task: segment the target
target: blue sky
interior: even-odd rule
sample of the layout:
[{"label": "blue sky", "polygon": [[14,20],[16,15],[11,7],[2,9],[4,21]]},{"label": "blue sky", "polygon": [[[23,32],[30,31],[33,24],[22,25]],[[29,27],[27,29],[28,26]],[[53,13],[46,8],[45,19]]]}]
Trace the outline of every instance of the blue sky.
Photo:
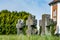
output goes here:
[{"label": "blue sky", "polygon": [[52,1],[50,0],[0,0],[0,10],[2,10],[6,9],[12,11],[16,11],[14,10],[19,11],[25,11],[30,13],[36,16],[36,19],[39,19],[37,20],[41,19],[42,14],[47,13],[45,14],[50,14],[50,6],[47,4]]},{"label": "blue sky", "polygon": [[[50,12],[50,6],[48,5],[52,0],[0,0],[0,10],[4,10],[6,9],[11,11],[25,11],[31,13],[32,15],[35,15],[37,20],[40,20],[41,19],[42,14],[50,14],[51,12]],[[39,24],[37,25],[38,26]],[[38,22],[39,23],[39,22]],[[39,28],[39,27],[38,27]]]}]

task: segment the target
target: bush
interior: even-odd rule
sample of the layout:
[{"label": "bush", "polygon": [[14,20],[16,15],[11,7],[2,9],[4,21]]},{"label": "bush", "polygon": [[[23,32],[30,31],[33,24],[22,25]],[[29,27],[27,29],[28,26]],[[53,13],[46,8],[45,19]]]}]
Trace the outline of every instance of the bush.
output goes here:
[{"label": "bush", "polygon": [[24,11],[20,12],[14,11],[11,12],[7,10],[4,10],[0,11],[0,34],[16,34],[16,26],[18,19],[23,19],[25,22],[27,18],[30,14]]}]

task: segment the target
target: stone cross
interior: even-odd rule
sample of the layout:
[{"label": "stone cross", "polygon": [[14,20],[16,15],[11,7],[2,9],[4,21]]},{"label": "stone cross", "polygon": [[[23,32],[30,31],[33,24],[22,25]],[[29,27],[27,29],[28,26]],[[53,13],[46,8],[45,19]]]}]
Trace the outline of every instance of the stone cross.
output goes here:
[{"label": "stone cross", "polygon": [[42,17],[42,21],[41,19],[39,23],[40,29],[40,34],[43,35],[50,35],[51,33],[49,28],[49,32],[47,26],[51,25],[50,24],[50,15],[48,14],[43,14]]},{"label": "stone cross", "polygon": [[17,34],[22,34],[23,33],[22,29],[23,30],[24,23],[22,19],[19,19],[17,24],[16,25],[17,30]]},{"label": "stone cross", "polygon": [[35,16],[30,15],[27,20],[26,23],[26,24],[28,27],[28,28],[26,32],[29,36],[30,35],[33,34],[34,28],[34,26],[38,25],[37,24],[37,19],[36,21]]}]

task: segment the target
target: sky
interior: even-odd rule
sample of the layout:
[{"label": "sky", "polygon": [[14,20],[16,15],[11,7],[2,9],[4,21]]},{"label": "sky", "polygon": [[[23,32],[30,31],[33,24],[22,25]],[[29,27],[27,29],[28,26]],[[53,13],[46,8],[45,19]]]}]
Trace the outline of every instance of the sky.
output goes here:
[{"label": "sky", "polygon": [[25,11],[31,13],[33,15],[35,15],[37,20],[40,20],[43,13],[44,14],[50,14],[51,13],[50,10],[50,6],[48,4],[53,0],[0,0],[0,11],[3,10],[8,9],[6,10],[13,11]]},{"label": "sky", "polygon": [[53,0],[0,0],[0,10],[5,10],[6,9],[12,11],[25,11],[31,13],[31,14],[36,16],[36,19],[39,19],[37,20],[41,19],[42,14],[50,14],[50,6],[48,4]]}]

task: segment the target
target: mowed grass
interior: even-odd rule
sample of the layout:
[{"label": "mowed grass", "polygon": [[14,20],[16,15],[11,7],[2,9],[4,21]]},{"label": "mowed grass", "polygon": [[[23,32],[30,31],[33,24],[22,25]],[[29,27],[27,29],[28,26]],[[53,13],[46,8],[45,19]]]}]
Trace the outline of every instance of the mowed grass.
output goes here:
[{"label": "mowed grass", "polygon": [[0,35],[0,40],[60,40],[60,37],[52,36],[46,36],[34,35],[29,36],[25,35]]}]

